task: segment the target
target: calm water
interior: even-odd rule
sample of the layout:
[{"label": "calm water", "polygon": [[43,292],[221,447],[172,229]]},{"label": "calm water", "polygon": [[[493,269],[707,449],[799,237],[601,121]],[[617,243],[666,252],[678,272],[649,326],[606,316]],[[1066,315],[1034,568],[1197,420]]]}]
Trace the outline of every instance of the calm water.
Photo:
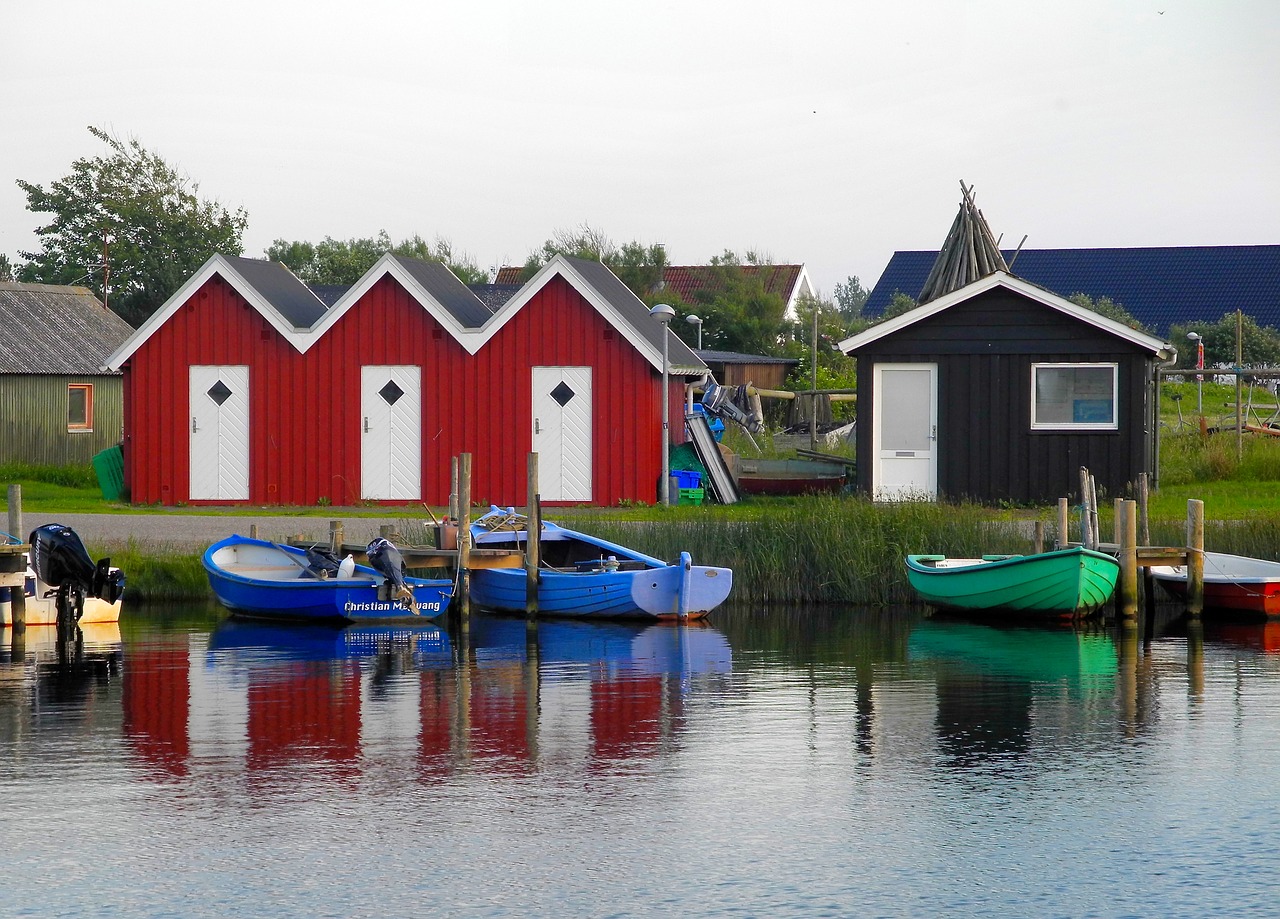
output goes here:
[{"label": "calm water", "polygon": [[60,653],[45,629],[29,629],[25,653],[13,654],[7,630],[0,651],[0,840],[5,864],[0,916],[617,916],[1229,916],[1280,914],[1273,881],[1280,838],[1280,626],[1162,626],[1140,641],[1109,631],[1005,630],[896,610],[724,610],[705,628],[542,623],[534,633],[517,620],[477,620],[468,636],[434,628],[305,630],[228,622],[209,610],[128,611],[121,627],[88,628],[81,655]]}]

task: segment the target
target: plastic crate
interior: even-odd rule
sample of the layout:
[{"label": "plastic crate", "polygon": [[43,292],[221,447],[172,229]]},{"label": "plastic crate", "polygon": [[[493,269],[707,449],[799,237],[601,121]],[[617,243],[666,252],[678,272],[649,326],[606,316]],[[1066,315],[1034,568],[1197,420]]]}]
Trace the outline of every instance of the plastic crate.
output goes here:
[{"label": "plastic crate", "polygon": [[683,505],[702,505],[704,497],[704,489],[700,488],[681,488],[679,491],[678,504]]},{"label": "plastic crate", "polygon": [[702,485],[702,475],[700,472],[691,470],[672,470],[671,475],[677,479],[677,487],[682,490],[689,489],[700,489]]}]

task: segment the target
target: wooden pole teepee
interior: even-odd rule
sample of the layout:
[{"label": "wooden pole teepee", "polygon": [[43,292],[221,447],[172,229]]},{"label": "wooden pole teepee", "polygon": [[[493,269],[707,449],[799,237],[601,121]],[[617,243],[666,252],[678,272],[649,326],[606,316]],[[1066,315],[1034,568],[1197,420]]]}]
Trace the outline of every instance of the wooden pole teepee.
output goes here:
[{"label": "wooden pole teepee", "polygon": [[967,187],[960,181],[963,197],[958,213],[917,299],[918,304],[924,304],[998,271],[1009,271],[998,245],[981,212],[974,203],[972,186]]}]

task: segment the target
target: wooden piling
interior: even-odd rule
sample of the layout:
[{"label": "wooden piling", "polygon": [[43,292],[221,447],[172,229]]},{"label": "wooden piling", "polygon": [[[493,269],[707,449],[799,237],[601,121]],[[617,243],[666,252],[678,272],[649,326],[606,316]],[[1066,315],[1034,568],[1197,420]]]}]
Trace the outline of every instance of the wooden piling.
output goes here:
[{"label": "wooden piling", "polygon": [[1203,610],[1204,592],[1204,502],[1197,499],[1188,499],[1187,537],[1187,614],[1192,617],[1198,617]]},{"label": "wooden piling", "polygon": [[1033,548],[1035,554],[1040,554],[1044,552],[1045,536],[1045,524],[1041,521],[1035,521],[1033,529]]},{"label": "wooden piling", "polygon": [[[23,635],[26,629],[25,586],[25,565],[20,565],[21,576],[20,585],[9,588],[10,600],[10,617],[13,637]],[[21,545],[26,539],[23,523],[21,485],[15,484],[8,486],[7,494],[8,508],[8,531]]]},{"label": "wooden piling", "polygon": [[1083,510],[1081,528],[1081,544],[1088,549],[1096,549],[1096,543],[1093,539],[1090,504],[1089,472],[1086,467],[1081,466],[1079,470],[1081,497],[1081,501]]},{"label": "wooden piling", "polygon": [[470,614],[469,584],[470,576],[470,552],[471,546],[470,521],[472,458],[470,453],[463,453],[458,458],[458,484],[457,493],[458,515],[458,564],[459,568],[457,600],[460,618],[464,623],[469,622]]},{"label": "wooden piling", "polygon": [[254,539],[259,539],[259,529],[257,524],[251,524],[249,530],[249,538]]},{"label": "wooden piling", "polygon": [[1138,525],[1140,545],[1150,546],[1149,511],[1149,482],[1147,472],[1139,473],[1137,495],[1139,521]]},{"label": "wooden piling", "polygon": [[1119,597],[1120,614],[1125,619],[1136,619],[1138,611],[1138,575],[1136,501],[1124,500],[1117,503],[1119,559],[1121,569]]},{"label": "wooden piling", "polygon": [[1125,499],[1117,497],[1113,502],[1113,519],[1114,541],[1117,546],[1121,545],[1123,541],[1122,532],[1122,506]]},{"label": "wooden piling", "polygon": [[27,534],[24,532],[22,506],[21,485],[15,484],[8,486],[7,494],[8,506],[8,532],[20,543],[25,542]]},{"label": "wooden piling", "polygon": [[526,614],[529,619],[537,619],[539,611],[538,597],[540,554],[540,536],[541,532],[538,453],[532,452],[528,455],[527,466],[527,498],[526,531],[527,537],[525,558],[526,576]]},{"label": "wooden piling", "polygon": [[1070,503],[1068,497],[1060,497],[1058,504],[1058,532],[1057,547],[1061,549],[1067,547],[1070,541],[1069,536],[1069,513]]},{"label": "wooden piling", "polygon": [[345,541],[344,526],[341,521],[330,521],[329,526],[329,548],[331,553],[338,556]]}]

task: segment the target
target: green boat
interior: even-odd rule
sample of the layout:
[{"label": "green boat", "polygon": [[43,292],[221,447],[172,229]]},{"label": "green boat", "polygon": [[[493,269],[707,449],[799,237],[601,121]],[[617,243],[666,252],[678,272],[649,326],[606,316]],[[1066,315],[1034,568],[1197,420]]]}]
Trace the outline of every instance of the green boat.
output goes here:
[{"label": "green boat", "polygon": [[1113,556],[1078,547],[1032,555],[990,555],[979,558],[950,558],[938,555],[909,555],[906,560],[909,582],[924,601],[939,607],[969,611],[1010,611],[1026,614],[1079,617],[1094,612],[1107,602],[1115,591],[1120,566]]}]

